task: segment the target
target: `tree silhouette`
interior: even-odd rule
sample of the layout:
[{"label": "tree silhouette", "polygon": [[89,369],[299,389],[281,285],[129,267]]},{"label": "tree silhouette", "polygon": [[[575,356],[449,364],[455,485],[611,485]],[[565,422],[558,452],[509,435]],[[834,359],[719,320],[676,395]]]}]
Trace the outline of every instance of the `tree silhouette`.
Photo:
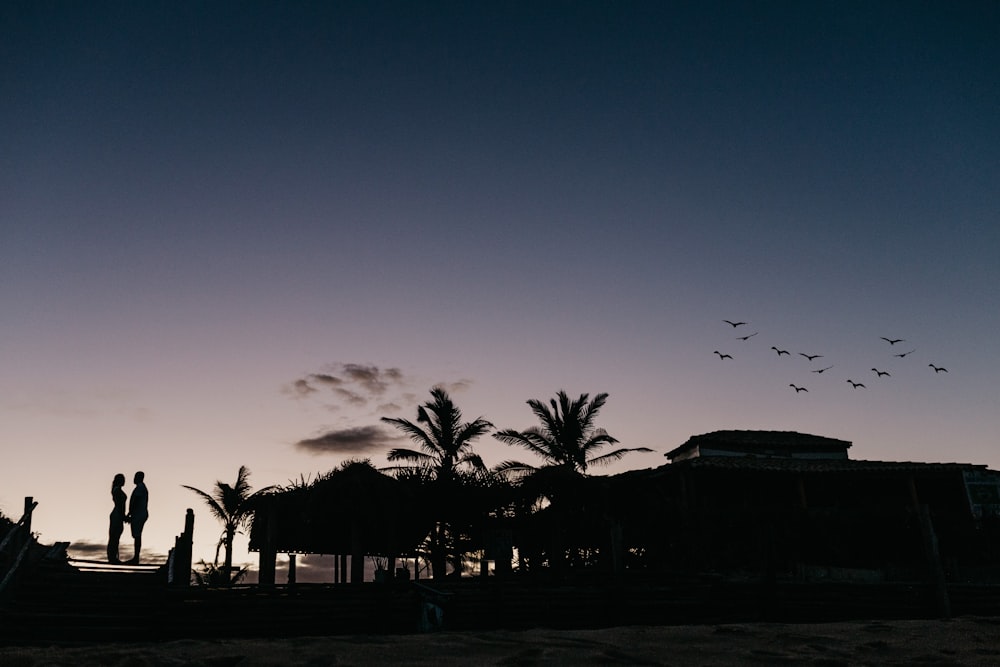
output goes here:
[{"label": "tree silhouette", "polygon": [[531,512],[520,520],[524,541],[517,549],[524,559],[522,565],[530,565],[532,569],[543,562],[558,572],[575,562],[593,562],[597,550],[603,548],[604,535],[610,536],[613,524],[608,513],[607,500],[592,483],[596,479],[587,476],[588,466],[603,465],[619,460],[630,452],[651,452],[647,447],[619,448],[604,454],[599,453],[602,448],[618,444],[618,440],[594,424],[597,415],[606,402],[608,394],[600,392],[591,401],[586,393],[573,400],[562,390],[547,404],[539,400],[526,401],[541,423],[523,431],[508,429],[492,434],[504,444],[521,446],[541,457],[546,463],[540,468],[518,461],[505,461],[497,468],[522,477],[519,487],[524,502],[532,504]]},{"label": "tree silhouette", "polygon": [[[566,467],[585,475],[589,466],[606,464],[619,460],[629,452],[652,452],[647,447],[620,448],[602,455],[595,455],[604,446],[617,444],[618,440],[609,435],[605,430],[594,426],[595,417],[608,399],[608,393],[600,393],[588,402],[589,395],[585,393],[572,402],[564,391],[560,390],[555,398],[547,404],[533,398],[527,402],[542,425],[531,427],[523,431],[508,429],[494,433],[493,437],[509,445],[521,446],[543,458],[548,466]],[[511,472],[530,473],[538,469],[534,466],[517,461],[506,461],[500,465],[500,469]]]},{"label": "tree silhouette", "polygon": [[[426,500],[435,517],[435,524],[428,544],[434,578],[444,577],[450,544],[458,545],[457,535],[452,535],[450,516],[454,513],[456,499],[461,497],[462,475],[463,470],[484,471],[485,466],[480,456],[472,452],[472,441],[493,429],[493,424],[481,417],[463,424],[461,412],[443,388],[435,387],[430,390],[432,400],[418,407],[416,423],[400,418],[382,418],[383,422],[391,424],[404,433],[419,446],[419,450],[403,448],[392,449],[387,456],[388,461],[403,461],[411,463],[396,470],[411,477],[431,477],[431,483],[425,486]],[[460,571],[461,561],[460,547],[451,548],[456,571]]]},{"label": "tree silhouette", "polygon": [[400,418],[383,417],[382,421],[393,425],[404,433],[419,446],[421,451],[403,448],[392,449],[387,456],[388,461],[408,461],[419,467],[431,467],[437,480],[451,480],[460,466],[468,466],[480,470],[485,469],[482,459],[472,451],[472,441],[491,430],[494,425],[481,417],[471,422],[462,423],[462,414],[445,390],[435,386],[430,392],[434,400],[418,407],[416,423]]},{"label": "tree silhouette", "polygon": [[245,466],[241,466],[238,471],[236,483],[232,486],[221,481],[216,481],[212,494],[188,485],[181,486],[201,496],[209,507],[212,514],[223,523],[223,531],[216,549],[215,561],[218,562],[218,552],[220,547],[225,547],[225,560],[223,571],[226,576],[227,584],[231,584],[233,540],[236,533],[246,528],[252,516],[253,502],[257,497],[276,488],[270,485],[252,493],[248,479],[251,471]]}]

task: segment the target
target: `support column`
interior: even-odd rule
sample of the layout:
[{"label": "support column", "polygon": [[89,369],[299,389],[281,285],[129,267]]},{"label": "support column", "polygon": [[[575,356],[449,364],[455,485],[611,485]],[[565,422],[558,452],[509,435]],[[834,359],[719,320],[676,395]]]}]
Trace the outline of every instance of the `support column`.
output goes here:
[{"label": "support column", "polygon": [[271,587],[275,585],[276,577],[276,513],[273,507],[268,509],[265,518],[264,540],[259,552],[258,583],[261,587]]}]

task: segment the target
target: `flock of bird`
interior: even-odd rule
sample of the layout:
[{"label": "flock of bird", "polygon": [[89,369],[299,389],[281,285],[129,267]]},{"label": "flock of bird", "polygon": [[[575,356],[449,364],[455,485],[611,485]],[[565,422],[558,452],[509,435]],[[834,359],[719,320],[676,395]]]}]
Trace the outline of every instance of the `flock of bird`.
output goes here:
[{"label": "flock of bird", "polygon": [[[814,354],[803,352],[797,352],[797,355],[802,357],[810,363],[825,357],[821,354]],[[873,366],[871,370],[876,379],[892,377],[890,372]],[[902,338],[892,338],[882,336],[881,340],[885,341],[893,350],[895,345],[907,341]],[[723,322],[729,325],[734,329],[747,326],[748,322],[724,319]],[[820,375],[834,368],[835,364],[831,364],[809,370],[815,374]],[[791,352],[773,345],[769,348],[776,353],[777,357],[791,356]],[[847,377],[846,382],[850,384],[852,389],[866,389],[866,385]],[[894,358],[903,359],[914,353],[917,349],[913,348],[906,351],[892,354]],[[758,335],[759,330],[749,334],[736,336],[736,340],[746,342]],[[733,355],[715,349],[714,353],[722,361],[733,359]],[[927,365],[934,371],[935,375],[948,372],[947,368],[930,363]],[[788,384],[797,394],[809,391],[807,387],[792,383]]]}]

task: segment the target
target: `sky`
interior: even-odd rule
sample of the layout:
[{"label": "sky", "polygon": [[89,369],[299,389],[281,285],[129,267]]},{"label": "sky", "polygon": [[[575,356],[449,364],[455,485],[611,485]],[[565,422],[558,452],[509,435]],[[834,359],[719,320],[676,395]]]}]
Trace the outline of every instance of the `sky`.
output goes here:
[{"label": "sky", "polygon": [[[993,2],[213,2],[76,3],[13,1],[0,4],[0,510],[17,519],[26,495],[39,501],[32,526],[43,542],[69,541],[78,555],[104,553],[113,474],[145,471],[151,509],[143,541],[152,558],[167,553],[189,507],[196,511],[195,556],[211,561],[221,528],[186,485],[206,490],[248,466],[254,488],[311,479],[353,458],[385,467],[388,448],[408,445],[380,417],[413,417],[433,386],[445,386],[468,421],[483,416],[501,429],[533,426],[527,399],[609,393],[597,423],[627,447],[651,447],[595,473],[655,467],[691,435],[726,429],[788,430],[850,440],[852,459],[1000,464],[997,332],[1000,328],[1000,5]],[[475,446],[488,464],[533,457],[485,436]],[[235,562],[257,562],[238,541]]]}]

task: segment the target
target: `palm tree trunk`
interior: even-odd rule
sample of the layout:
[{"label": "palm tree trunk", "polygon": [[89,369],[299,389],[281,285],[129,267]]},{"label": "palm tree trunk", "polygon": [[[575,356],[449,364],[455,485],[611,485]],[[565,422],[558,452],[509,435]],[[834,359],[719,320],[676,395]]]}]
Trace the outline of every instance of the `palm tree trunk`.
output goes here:
[{"label": "palm tree trunk", "polygon": [[436,522],[434,529],[431,543],[432,573],[433,579],[443,579],[446,574],[447,552],[444,537],[444,525],[440,522]]},{"label": "palm tree trunk", "polygon": [[226,586],[232,586],[232,571],[233,549],[233,543],[235,531],[235,527],[227,527],[225,541],[225,556],[224,571],[226,579]]}]

